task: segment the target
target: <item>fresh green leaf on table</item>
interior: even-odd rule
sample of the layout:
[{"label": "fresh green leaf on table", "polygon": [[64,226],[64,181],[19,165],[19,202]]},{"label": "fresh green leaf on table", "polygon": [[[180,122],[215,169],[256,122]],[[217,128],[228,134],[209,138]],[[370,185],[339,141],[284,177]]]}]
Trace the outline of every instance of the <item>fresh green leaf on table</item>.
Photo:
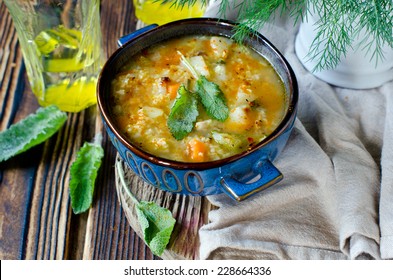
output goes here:
[{"label": "fresh green leaf on table", "polygon": [[171,110],[167,120],[167,124],[170,131],[174,137],[178,140],[183,139],[187,134],[191,132],[195,124],[197,118],[199,114],[198,111],[198,101],[195,95],[191,92],[186,89],[184,85],[181,85],[177,93],[177,96]]},{"label": "fresh green leaf on table", "polygon": [[98,134],[95,139],[94,143],[88,143],[86,142],[78,152],[75,160],[71,166],[70,173],[71,177],[69,189],[70,189],[71,206],[75,214],[83,213],[88,210],[91,206],[93,199],[94,190],[96,177],[104,155],[104,151],[100,144],[102,138],[101,134]]},{"label": "fresh green leaf on table", "polygon": [[67,119],[67,114],[59,110],[56,106],[52,105],[44,108],[39,108],[35,113],[28,116],[24,119],[17,123],[12,125],[7,129],[1,132],[0,133],[0,162],[4,161],[33,147],[45,141],[58,131],[63,125]]},{"label": "fresh green leaf on table", "polygon": [[172,216],[172,213],[168,209],[161,207],[155,203],[151,202],[142,201],[136,205],[136,209],[138,217],[138,220],[141,226],[144,235],[144,239],[146,243],[154,254],[160,256],[165,249],[168,243],[175,224],[175,220]]},{"label": "fresh green leaf on table", "polygon": [[151,250],[154,255],[161,256],[170,240],[171,235],[175,225],[176,221],[169,210],[158,205],[154,202],[139,201],[131,192],[127,186],[125,179],[124,172],[121,166],[121,161],[116,161],[116,168],[122,187],[135,205],[138,221],[141,227],[144,236],[144,240]]}]

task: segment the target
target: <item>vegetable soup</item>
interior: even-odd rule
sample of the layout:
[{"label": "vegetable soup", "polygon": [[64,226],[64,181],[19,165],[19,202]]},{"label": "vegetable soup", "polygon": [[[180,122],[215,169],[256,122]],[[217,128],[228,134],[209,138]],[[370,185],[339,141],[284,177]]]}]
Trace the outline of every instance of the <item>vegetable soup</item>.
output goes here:
[{"label": "vegetable soup", "polygon": [[134,57],[116,76],[111,85],[112,90],[110,102],[111,112],[117,125],[130,141],[145,151],[159,157],[184,162],[203,162],[221,159],[243,152],[257,144],[274,131],[283,119],[287,106],[287,98],[282,80],[268,61],[251,49],[228,38],[219,36],[193,35],[168,40],[144,50]]}]

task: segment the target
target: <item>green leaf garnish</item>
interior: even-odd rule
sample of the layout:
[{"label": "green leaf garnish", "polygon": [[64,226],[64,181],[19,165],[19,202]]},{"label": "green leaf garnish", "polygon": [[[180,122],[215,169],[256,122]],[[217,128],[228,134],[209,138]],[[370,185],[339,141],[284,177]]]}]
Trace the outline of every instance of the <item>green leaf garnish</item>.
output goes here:
[{"label": "green leaf garnish", "polygon": [[67,119],[67,114],[59,110],[56,106],[52,105],[44,108],[39,108],[35,113],[30,115],[18,123],[12,125],[7,129],[1,132],[0,133],[0,162],[6,160],[31,148],[45,141],[58,131],[63,125]]},{"label": "green leaf garnish", "polygon": [[124,177],[124,172],[121,166],[121,162],[116,160],[116,168],[122,187],[134,203],[135,205],[139,223],[141,227],[144,236],[144,240],[151,250],[154,255],[161,256],[170,240],[171,235],[176,221],[169,210],[160,206],[153,202],[139,201],[137,199],[130,191],[127,186]]},{"label": "green leaf garnish", "polygon": [[182,63],[186,66],[193,76],[197,79],[196,84],[196,91],[200,98],[202,104],[210,117],[220,121],[224,121],[228,118],[229,114],[229,110],[226,104],[226,99],[223,93],[217,84],[206,79],[206,77],[198,74],[196,70],[180,51],[178,51],[181,58]]},{"label": "green leaf garnish", "polygon": [[196,90],[205,109],[209,116],[215,119],[220,121],[224,121],[228,118],[229,110],[226,104],[225,96],[224,95],[217,84],[207,80],[205,76],[201,76],[197,81],[196,86]]},{"label": "green leaf garnish", "polygon": [[92,203],[94,191],[95,181],[99,167],[100,167],[102,159],[104,155],[104,151],[100,143],[102,138],[101,134],[96,136],[94,143],[85,143],[78,152],[75,161],[72,163],[70,171],[71,178],[69,187],[70,191],[71,205],[74,213],[77,214],[84,212],[89,209]]},{"label": "green leaf garnish", "polygon": [[199,114],[198,109],[198,101],[194,94],[186,89],[184,85],[181,85],[177,93],[177,96],[169,114],[167,122],[168,127],[175,139],[180,140],[184,138],[187,134],[191,132],[195,124],[197,118]]}]

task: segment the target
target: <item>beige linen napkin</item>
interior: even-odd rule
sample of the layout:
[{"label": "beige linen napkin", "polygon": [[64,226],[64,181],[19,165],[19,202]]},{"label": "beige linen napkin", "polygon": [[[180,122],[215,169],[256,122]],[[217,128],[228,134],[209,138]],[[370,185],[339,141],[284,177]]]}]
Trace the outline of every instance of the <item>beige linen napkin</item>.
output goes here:
[{"label": "beige linen napkin", "polygon": [[[275,22],[264,27],[260,32],[277,47],[288,60],[295,72],[298,80],[300,93],[298,115],[293,132],[285,148],[273,164],[285,175],[281,182],[243,202],[236,202],[224,195],[211,196],[207,199],[220,208],[209,213],[210,222],[200,229],[200,255],[202,259],[386,259],[393,259],[393,81],[373,90],[353,90],[334,87],[318,79],[302,67],[294,51],[294,43],[297,27],[289,20],[277,18]],[[206,16],[217,16],[217,3],[213,2],[206,12]],[[235,20],[233,12],[227,16]]]}]

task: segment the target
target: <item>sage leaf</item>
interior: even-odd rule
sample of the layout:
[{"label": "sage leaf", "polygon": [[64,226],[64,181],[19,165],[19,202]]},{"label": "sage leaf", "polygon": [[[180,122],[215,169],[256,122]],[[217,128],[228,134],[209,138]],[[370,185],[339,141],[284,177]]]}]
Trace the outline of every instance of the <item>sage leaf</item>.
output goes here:
[{"label": "sage leaf", "polygon": [[226,104],[226,100],[224,95],[218,85],[208,80],[207,80],[205,76],[201,76],[197,81],[196,86],[196,90],[205,109],[209,116],[215,119],[223,122],[228,118],[229,114],[229,110]]},{"label": "sage leaf", "polygon": [[70,174],[71,178],[69,187],[71,202],[71,206],[74,213],[77,214],[87,211],[92,205],[95,183],[96,177],[104,155],[104,151],[100,143],[101,143],[102,135],[98,134],[95,139],[94,143],[89,143],[85,142],[78,152],[75,161],[71,164]]},{"label": "sage leaf", "polygon": [[142,201],[136,205],[136,211],[138,216],[138,220],[141,226],[144,236],[145,241],[151,250],[153,254],[160,256],[164,251],[169,241],[175,224],[175,220],[172,216],[172,213],[168,209],[161,207],[155,203],[151,202]]},{"label": "sage leaf", "polygon": [[138,221],[142,230],[145,242],[149,247],[154,255],[161,256],[170,240],[176,221],[169,210],[158,205],[154,202],[139,201],[131,192],[127,186],[125,179],[124,172],[121,165],[122,165],[121,161],[116,161],[116,170],[123,189],[134,203],[136,212],[138,217]]},{"label": "sage leaf", "polygon": [[24,119],[17,123],[12,125],[7,129],[1,132],[0,133],[0,162],[4,161],[33,147],[45,141],[58,131],[63,125],[67,119],[67,113],[60,111],[56,106],[53,105],[39,108],[35,113],[28,116]]},{"label": "sage leaf", "polygon": [[180,140],[184,138],[187,134],[191,132],[195,124],[197,118],[199,114],[198,109],[198,101],[194,94],[186,89],[184,85],[181,85],[179,88],[178,93],[167,120],[167,125],[171,133],[175,139]]}]

